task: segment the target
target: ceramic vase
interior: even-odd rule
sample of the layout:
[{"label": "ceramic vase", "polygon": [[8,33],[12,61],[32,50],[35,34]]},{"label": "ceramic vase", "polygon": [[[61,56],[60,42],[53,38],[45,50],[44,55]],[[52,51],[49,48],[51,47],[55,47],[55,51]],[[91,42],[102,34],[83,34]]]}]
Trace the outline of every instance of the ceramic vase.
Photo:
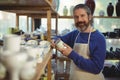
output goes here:
[{"label": "ceramic vase", "polygon": [[114,8],[111,2],[110,2],[108,6],[107,7],[107,14],[108,16],[112,16],[114,11]]},{"label": "ceramic vase", "polygon": [[90,8],[92,15],[94,14],[95,8],[96,5],[94,0],[85,0],[85,4]]},{"label": "ceramic vase", "polygon": [[119,18],[120,16],[120,0],[118,0],[118,2],[116,4],[116,14]]},{"label": "ceramic vase", "polygon": [[68,11],[67,6],[64,6],[63,11],[63,16],[67,16],[68,15]]},{"label": "ceramic vase", "polygon": [[99,15],[100,16],[104,16],[104,14],[105,14],[103,10],[100,10]]},{"label": "ceramic vase", "polygon": [[4,65],[0,62],[0,80],[5,78],[7,70]]},{"label": "ceramic vase", "polygon": [[29,59],[23,67],[21,71],[20,72],[20,80],[33,80],[33,78],[34,78],[36,73],[36,69],[37,65],[36,64],[36,60],[32,59],[30,61]]},{"label": "ceramic vase", "polygon": [[27,61],[27,57],[28,55],[26,53],[22,52],[15,53],[10,51],[5,50],[5,52],[4,50],[2,54],[0,54],[1,58],[1,62],[4,64],[7,69],[10,76],[10,80],[19,80],[19,73],[22,67],[26,62]]},{"label": "ceramic vase", "polygon": [[4,45],[3,46],[4,50],[8,50],[16,52],[20,50],[21,38],[20,36],[11,34],[7,34],[9,35],[4,35],[3,38],[3,43]]},{"label": "ceramic vase", "polygon": [[74,6],[71,6],[70,9],[70,15],[73,16],[73,12]]},{"label": "ceramic vase", "polygon": [[37,48],[39,47],[35,48],[31,47],[27,49],[28,56],[31,58],[35,59],[36,61],[36,63],[41,63],[43,60],[42,56],[43,54],[43,50],[45,49],[41,48]]}]

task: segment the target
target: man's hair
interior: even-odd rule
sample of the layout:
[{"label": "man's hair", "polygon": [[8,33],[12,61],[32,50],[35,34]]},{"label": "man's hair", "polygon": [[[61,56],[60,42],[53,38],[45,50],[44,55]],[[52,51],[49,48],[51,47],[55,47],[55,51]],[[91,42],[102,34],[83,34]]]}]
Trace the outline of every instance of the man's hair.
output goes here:
[{"label": "man's hair", "polygon": [[[91,15],[92,15],[91,12],[90,8],[86,5],[84,4],[79,4],[75,6],[73,10],[73,14],[75,11],[76,10],[81,8],[85,10],[88,16]],[[93,19],[91,19],[90,22],[91,26],[93,22]]]},{"label": "man's hair", "polygon": [[91,16],[91,11],[89,7],[87,5],[83,4],[79,4],[75,6],[73,10],[73,12],[77,9],[81,8],[85,10],[89,16],[90,14]]}]

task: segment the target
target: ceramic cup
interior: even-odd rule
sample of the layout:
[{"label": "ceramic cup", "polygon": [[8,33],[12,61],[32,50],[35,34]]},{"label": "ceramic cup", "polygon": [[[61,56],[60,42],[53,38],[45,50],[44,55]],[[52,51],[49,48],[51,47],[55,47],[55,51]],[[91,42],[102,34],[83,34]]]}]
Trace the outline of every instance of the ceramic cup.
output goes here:
[{"label": "ceramic cup", "polygon": [[4,65],[0,62],[0,80],[5,78],[6,74],[6,69]]},{"label": "ceramic cup", "polygon": [[32,59],[28,61],[27,60],[26,64],[25,64],[20,72],[20,80],[33,80],[34,76],[35,78],[36,73],[36,69],[37,65],[36,64],[36,60]]},{"label": "ceramic cup", "polygon": [[103,10],[100,10],[99,15],[100,16],[104,16],[105,14]]},{"label": "ceramic cup", "polygon": [[9,34],[3,36],[4,45],[3,46],[4,50],[17,51],[21,50],[20,49],[21,37],[17,35]]}]

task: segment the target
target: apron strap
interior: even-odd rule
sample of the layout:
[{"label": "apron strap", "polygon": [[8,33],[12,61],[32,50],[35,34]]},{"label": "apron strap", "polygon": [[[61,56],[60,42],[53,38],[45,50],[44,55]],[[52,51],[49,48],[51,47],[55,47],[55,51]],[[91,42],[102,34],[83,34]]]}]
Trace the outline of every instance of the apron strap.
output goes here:
[{"label": "apron strap", "polygon": [[[88,38],[88,45],[90,42],[90,38],[92,31],[93,28],[91,27]],[[76,37],[74,43],[75,43],[80,33],[81,32],[79,32]]]},{"label": "apron strap", "polygon": [[76,37],[74,43],[75,43],[80,33],[80,30]]},{"label": "apron strap", "polygon": [[92,31],[93,28],[91,26],[90,32],[88,38],[88,45],[90,42],[90,38]]}]

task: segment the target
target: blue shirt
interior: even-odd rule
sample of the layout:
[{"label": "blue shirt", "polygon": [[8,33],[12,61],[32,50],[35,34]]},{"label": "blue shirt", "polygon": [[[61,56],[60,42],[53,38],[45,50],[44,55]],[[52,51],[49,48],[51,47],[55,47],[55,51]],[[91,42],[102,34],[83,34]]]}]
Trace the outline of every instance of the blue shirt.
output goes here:
[{"label": "blue shirt", "polygon": [[[81,56],[73,50],[73,51],[67,56],[73,60],[73,61],[79,68],[88,72],[96,74],[100,73],[103,68],[104,64],[104,62],[106,55],[106,42],[104,36],[97,30],[93,32],[92,31],[90,38],[89,48],[90,52],[90,59],[87,59]],[[75,30],[65,35],[60,37],[63,41],[64,42],[70,46],[72,48],[73,48],[75,39],[79,32],[78,30]],[[89,33],[83,33],[81,32],[76,41],[78,43],[88,43],[88,39]]]}]

